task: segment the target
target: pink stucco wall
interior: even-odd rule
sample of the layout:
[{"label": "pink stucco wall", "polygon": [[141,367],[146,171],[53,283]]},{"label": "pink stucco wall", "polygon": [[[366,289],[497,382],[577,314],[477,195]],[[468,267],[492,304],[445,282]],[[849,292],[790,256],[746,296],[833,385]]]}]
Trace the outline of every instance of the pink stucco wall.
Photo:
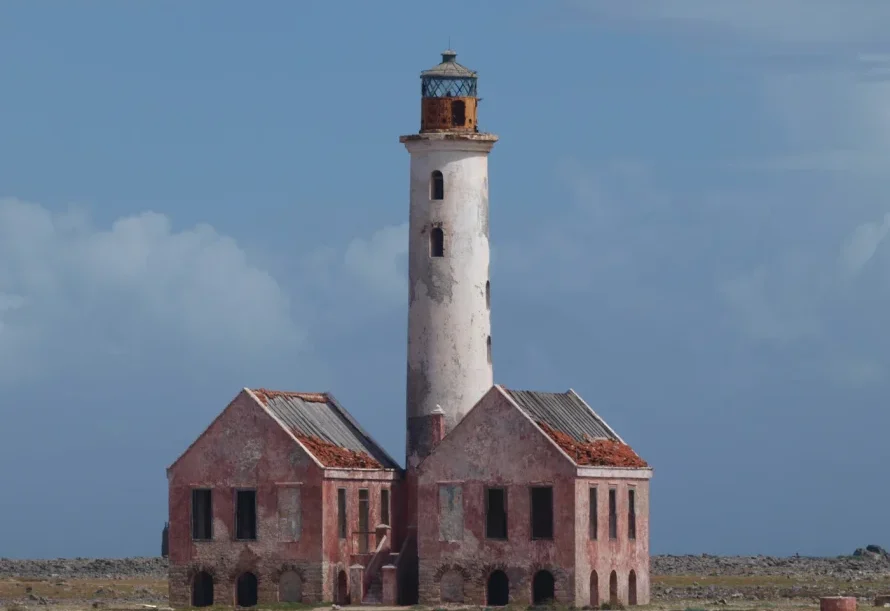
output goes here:
[{"label": "pink stucco wall", "polygon": [[[257,576],[260,602],[278,602],[278,578],[284,570],[294,570],[301,576],[303,600],[315,602],[334,599],[337,567],[349,567],[352,550],[348,544],[358,527],[358,489],[367,488],[370,494],[370,530],[376,526],[380,517],[380,489],[392,486],[399,474],[393,471],[324,469],[246,393],[241,392],[168,472],[169,487],[170,599],[172,606],[188,606],[191,600],[191,580],[196,572],[206,570],[214,577],[214,599],[217,604],[233,604],[235,594],[235,582],[240,574],[249,571]],[[234,536],[235,491],[239,488],[257,489],[257,539],[253,541],[235,541]],[[191,492],[192,488],[211,488],[213,504],[213,541],[193,541],[191,534]],[[301,527],[298,541],[283,541],[279,516],[279,490],[299,485]],[[337,487],[347,488],[348,537],[345,543],[339,540],[337,525]]]},{"label": "pink stucco wall", "polygon": [[[418,550],[420,566],[420,602],[428,604],[439,604],[444,586],[453,597],[456,583],[462,583],[464,603],[485,604],[488,575],[497,568],[506,572],[510,582],[510,602],[531,604],[533,575],[544,568],[554,574],[556,602],[581,606],[590,604],[589,579],[593,568],[605,576],[599,579],[600,603],[609,599],[609,571],[616,570],[619,600],[628,604],[628,571],[635,570],[638,605],[648,603],[648,479],[611,478],[603,481],[579,476],[578,468],[524,415],[494,388],[444,440],[418,469]],[[537,485],[553,486],[554,539],[544,541],[531,539],[530,487]],[[442,541],[439,490],[442,485],[460,485],[464,527],[461,541]],[[508,536],[506,541],[486,539],[484,529],[485,515],[484,496],[486,486],[507,488]],[[589,541],[588,489],[593,482],[603,487],[598,499],[600,540]],[[617,487],[618,538],[613,542],[608,540],[608,486]],[[636,540],[628,541],[626,490],[630,483],[636,490]],[[627,474],[640,472],[626,469]]]}]

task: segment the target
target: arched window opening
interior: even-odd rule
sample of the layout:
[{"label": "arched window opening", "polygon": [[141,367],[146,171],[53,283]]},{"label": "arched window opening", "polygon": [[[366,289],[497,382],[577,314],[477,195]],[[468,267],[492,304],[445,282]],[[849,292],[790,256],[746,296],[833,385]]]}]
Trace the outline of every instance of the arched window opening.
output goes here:
[{"label": "arched window opening", "polygon": [[192,585],[192,607],[211,607],[214,603],[214,585],[212,576],[208,572],[201,571],[195,575]]},{"label": "arched window opening", "polygon": [[596,609],[599,605],[599,590],[598,575],[595,570],[591,572],[590,579],[590,606]]},{"label": "arched window opening", "polygon": [[292,570],[283,572],[279,580],[279,602],[294,602],[298,603],[302,602],[302,578],[298,573]]},{"label": "arched window opening", "polygon": [[444,200],[444,179],[441,171],[436,170],[432,172],[430,180],[430,200]]},{"label": "arched window opening", "polygon": [[452,102],[451,110],[452,108],[452,126],[457,127],[463,127],[466,122],[466,108],[464,100],[456,100]]},{"label": "arched window opening", "polygon": [[490,311],[491,304],[490,285],[490,281],[487,281],[485,285],[485,294],[486,306]]},{"label": "arched window opening", "polygon": [[549,571],[541,570],[534,575],[533,582],[533,604],[537,605],[548,604],[552,603],[555,598],[555,581],[553,575]]},{"label": "arched window opening", "polygon": [[430,257],[444,257],[444,230],[440,227],[433,227],[430,234]]},{"label": "arched window opening", "polygon": [[338,575],[337,583],[336,602],[342,605],[349,603],[348,579],[345,570],[341,570]]},{"label": "arched window opening", "polygon": [[489,577],[487,585],[487,605],[492,606],[506,606],[509,601],[509,581],[506,574],[500,570],[495,570]]},{"label": "arched window opening", "polygon": [[258,599],[258,585],[256,576],[252,573],[247,572],[238,577],[236,587],[236,604],[240,607],[252,607],[257,605]]},{"label": "arched window opening", "polygon": [[634,570],[631,570],[629,574],[628,583],[628,605],[637,605],[637,592],[636,575]]},{"label": "arched window opening", "polygon": [[492,363],[492,343],[491,336],[488,336],[486,342],[487,355],[487,359],[488,363]]},{"label": "arched window opening", "polygon": [[609,585],[610,601],[610,606],[616,606],[619,601],[618,594],[618,590],[617,573],[613,570],[610,575]]},{"label": "arched window opening", "polygon": [[448,570],[442,577],[440,583],[440,598],[443,603],[464,603],[464,581],[463,576],[458,570]]}]

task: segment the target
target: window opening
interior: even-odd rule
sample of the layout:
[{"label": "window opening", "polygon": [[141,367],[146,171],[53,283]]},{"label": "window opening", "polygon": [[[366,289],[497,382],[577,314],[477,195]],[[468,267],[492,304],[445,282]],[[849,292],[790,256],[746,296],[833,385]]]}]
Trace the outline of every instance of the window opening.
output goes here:
[{"label": "window opening", "polygon": [[628,535],[629,539],[634,540],[636,536],[635,501],[635,489],[628,489]]},{"label": "window opening", "polygon": [[598,537],[598,509],[597,488],[592,486],[589,490],[589,534],[591,540],[596,540]]},{"label": "window opening", "polygon": [[368,489],[361,489],[358,491],[359,517],[359,523],[358,527],[359,533],[359,553],[363,554],[368,553],[369,549],[369,493]]},{"label": "window opening", "polygon": [[238,490],[236,493],[236,538],[240,540],[254,540],[257,538],[256,492],[255,490]]},{"label": "window opening", "polygon": [[211,490],[207,489],[196,489],[192,491],[192,538],[195,540],[212,540],[212,499]]},{"label": "window opening", "polygon": [[192,607],[211,607],[214,603],[214,586],[212,577],[208,572],[201,571],[195,575],[192,585]]},{"label": "window opening", "polygon": [[257,605],[258,599],[258,588],[257,577],[252,573],[247,572],[238,577],[236,589],[236,598],[237,606],[242,607],[252,607]]},{"label": "window opening", "polygon": [[338,521],[339,539],[347,539],[346,495],[346,490],[343,488],[338,488]]},{"label": "window opening", "polygon": [[531,521],[532,539],[553,539],[553,487],[533,487],[531,490]]},{"label": "window opening", "polygon": [[433,227],[430,234],[430,257],[444,257],[444,233],[442,227]]},{"label": "window opening", "polygon": [[454,100],[451,107],[452,113],[452,126],[457,127],[461,127],[465,125],[466,121],[466,106],[464,100]]},{"label": "window opening", "polygon": [[554,576],[549,571],[541,570],[534,575],[533,582],[533,604],[539,605],[552,603],[555,597],[555,583]]},{"label": "window opening", "polygon": [[390,525],[390,493],[389,489],[381,489],[381,506],[380,510],[381,518],[381,523],[385,525]]},{"label": "window opening", "polygon": [[444,178],[442,172],[438,170],[436,170],[431,173],[430,182],[430,200],[444,200]]},{"label": "window opening", "polygon": [[609,489],[609,535],[610,539],[617,539],[617,524],[616,489]]},{"label": "window opening", "polygon": [[486,538],[507,540],[507,513],[506,490],[499,488],[490,488],[486,490]]},{"label": "window opening", "polygon": [[490,606],[506,606],[509,602],[509,581],[506,574],[500,570],[495,570],[489,577],[487,585],[487,604]]}]

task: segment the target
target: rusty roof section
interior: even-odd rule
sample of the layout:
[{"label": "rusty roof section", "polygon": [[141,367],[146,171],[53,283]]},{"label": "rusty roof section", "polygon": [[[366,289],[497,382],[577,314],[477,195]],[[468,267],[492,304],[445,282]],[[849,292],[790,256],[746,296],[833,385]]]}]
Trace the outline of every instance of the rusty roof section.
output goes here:
[{"label": "rusty roof section", "polygon": [[450,49],[442,52],[442,62],[432,68],[426,70],[421,73],[421,78],[428,77],[451,78],[461,79],[462,78],[476,78],[478,73],[456,62],[456,52]]},{"label": "rusty roof section", "polygon": [[511,390],[504,388],[504,392],[555,442],[579,465],[596,466],[647,468],[648,464],[633,451],[596,412],[573,391],[562,393]]},{"label": "rusty roof section", "polygon": [[358,424],[346,410],[328,393],[312,393],[277,391],[261,388],[251,390],[287,429],[291,431],[316,458],[326,467],[341,468],[398,469],[398,465]]}]

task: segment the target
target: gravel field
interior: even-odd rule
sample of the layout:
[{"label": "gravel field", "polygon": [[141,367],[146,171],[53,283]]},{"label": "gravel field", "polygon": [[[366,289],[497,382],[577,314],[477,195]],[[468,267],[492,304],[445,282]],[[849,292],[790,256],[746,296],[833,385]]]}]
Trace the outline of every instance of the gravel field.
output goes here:
[{"label": "gravel field", "polygon": [[[770,601],[786,604],[811,605],[821,596],[832,595],[858,596],[865,605],[877,594],[890,592],[890,554],[875,546],[870,546],[876,551],[857,550],[856,555],[833,557],[801,557],[674,555],[653,556],[651,567],[653,605],[659,608],[684,608],[682,601],[697,601],[696,606],[719,606],[725,609],[742,608],[747,604]],[[159,557],[137,557],[117,559],[93,559],[13,560],[0,558],[0,609],[13,603],[30,606],[75,608],[74,603],[94,608],[140,603],[165,604],[167,560]]]}]

